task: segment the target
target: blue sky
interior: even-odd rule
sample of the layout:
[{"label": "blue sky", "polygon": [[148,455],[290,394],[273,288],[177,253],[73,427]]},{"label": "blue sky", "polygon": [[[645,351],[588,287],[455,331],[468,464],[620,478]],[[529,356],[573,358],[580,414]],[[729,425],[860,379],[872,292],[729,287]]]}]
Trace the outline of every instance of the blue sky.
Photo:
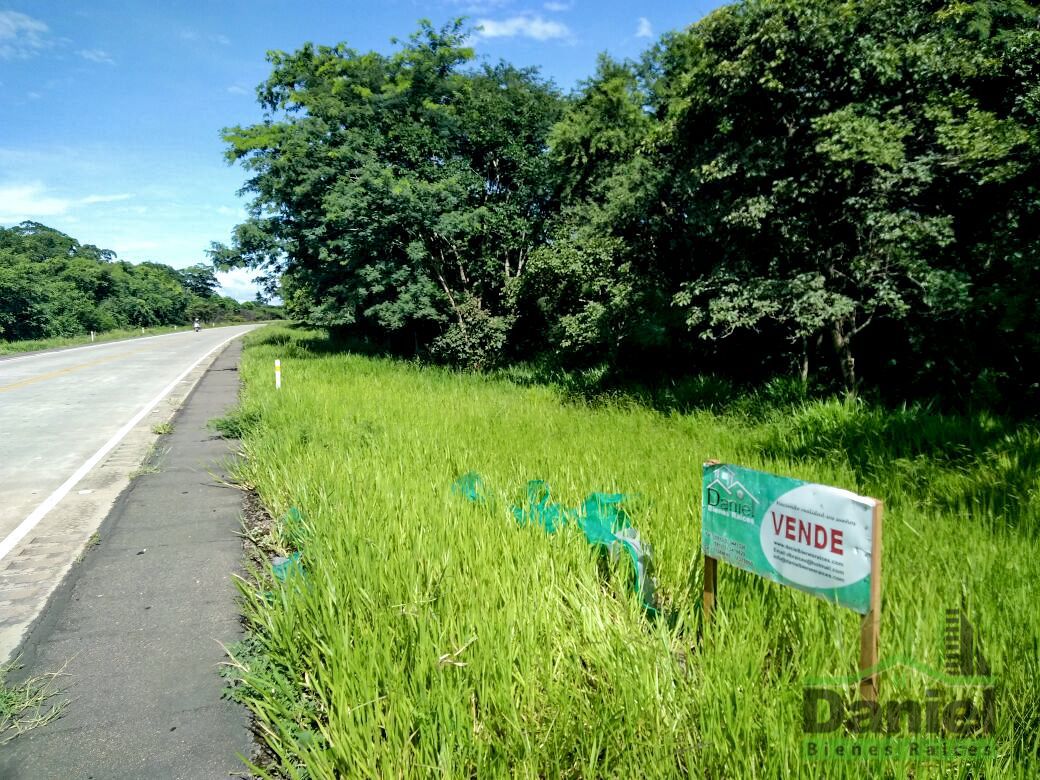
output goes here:
[{"label": "blue sky", "polygon": [[[591,74],[598,53],[605,50],[617,57],[636,57],[663,32],[695,22],[720,2],[594,2],[590,0],[398,0],[289,3],[274,0],[222,1],[204,9],[199,2],[169,2],[0,0],[0,226],[32,219],[62,230],[83,242],[115,250],[124,260],[154,260],[180,267],[203,261],[210,241],[227,241],[232,226],[243,219],[242,170],[224,164],[220,128],[259,120],[253,89],[269,74],[264,54],[270,49],[293,50],[306,41],[329,44],[345,41],[355,49],[391,51],[391,37],[406,38],[421,17],[439,24],[461,14],[485,29],[474,41],[479,57],[537,66],[566,91]],[[248,271],[221,276],[226,293],[242,299],[253,297]]]}]

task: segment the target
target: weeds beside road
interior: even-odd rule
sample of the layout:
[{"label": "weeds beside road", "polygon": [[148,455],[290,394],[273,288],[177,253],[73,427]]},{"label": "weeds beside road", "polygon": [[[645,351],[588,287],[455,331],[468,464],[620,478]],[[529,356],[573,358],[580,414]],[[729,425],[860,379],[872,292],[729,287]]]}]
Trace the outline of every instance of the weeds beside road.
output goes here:
[{"label": "weeds beside road", "polygon": [[[373,776],[765,777],[964,774],[965,767],[841,761],[806,766],[801,757],[803,681],[856,673],[859,616],[724,566],[711,647],[700,645],[700,465],[713,458],[869,493],[886,501],[881,657],[904,657],[941,669],[944,611],[967,597],[979,641],[998,679],[996,756],[975,768],[977,776],[1029,776],[1036,770],[1040,745],[1040,622],[1038,465],[1040,433],[990,417],[941,417],[918,410],[882,411],[857,402],[809,401],[754,414],[700,412],[665,415],[622,400],[596,405],[566,400],[559,389],[338,352],[318,333],[270,327],[246,337],[243,407],[222,428],[244,436],[240,481],[255,489],[275,520],[298,508],[302,522],[276,522],[260,541],[272,556],[302,549],[302,569],[274,579],[269,570],[243,589],[251,637],[235,650],[234,695],[251,708],[278,772],[295,777]],[[559,503],[574,507],[593,490],[635,495],[628,512],[655,555],[660,614],[650,619],[618,571],[607,578],[579,534],[518,526],[508,508],[523,501],[526,482],[547,479]],[[464,502],[451,491],[452,482],[468,471],[480,472],[492,501]],[[923,696],[926,680],[882,678],[884,697]],[[283,389],[273,389],[273,360],[282,360]]]}]

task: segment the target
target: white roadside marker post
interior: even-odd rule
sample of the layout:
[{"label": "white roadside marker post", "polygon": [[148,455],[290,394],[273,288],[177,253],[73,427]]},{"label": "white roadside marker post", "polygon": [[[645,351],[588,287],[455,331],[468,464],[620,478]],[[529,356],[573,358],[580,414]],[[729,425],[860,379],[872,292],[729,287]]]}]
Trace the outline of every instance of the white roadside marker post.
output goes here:
[{"label": "white roadside marker post", "polygon": [[90,332],[91,342],[94,343],[95,339],[95,333],[92,329]]},{"label": "white roadside marker post", "polygon": [[275,360],[275,386],[278,391],[281,387],[281,364],[280,360]]}]

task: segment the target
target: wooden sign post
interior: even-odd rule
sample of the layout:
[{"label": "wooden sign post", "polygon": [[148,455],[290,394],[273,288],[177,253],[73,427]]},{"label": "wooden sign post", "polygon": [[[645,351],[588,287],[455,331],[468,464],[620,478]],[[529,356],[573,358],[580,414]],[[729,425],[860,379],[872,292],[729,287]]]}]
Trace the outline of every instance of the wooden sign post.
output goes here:
[{"label": "wooden sign post", "polygon": [[703,607],[704,621],[706,625],[711,623],[716,603],[717,577],[717,565],[718,561],[714,558],[704,555],[704,580]]},{"label": "wooden sign post", "polygon": [[717,604],[717,581],[719,560],[784,585],[802,590],[830,602],[853,609],[863,615],[860,630],[860,699],[877,701],[881,594],[881,549],[883,502],[836,488],[801,481],[709,460],[703,467],[702,515],[703,607],[705,638]]},{"label": "wooden sign post", "polygon": [[867,701],[876,701],[879,693],[879,680],[875,668],[879,661],[881,590],[881,549],[883,505],[879,500],[874,506],[872,522],[871,575],[869,610],[862,618],[860,634],[860,698]]}]

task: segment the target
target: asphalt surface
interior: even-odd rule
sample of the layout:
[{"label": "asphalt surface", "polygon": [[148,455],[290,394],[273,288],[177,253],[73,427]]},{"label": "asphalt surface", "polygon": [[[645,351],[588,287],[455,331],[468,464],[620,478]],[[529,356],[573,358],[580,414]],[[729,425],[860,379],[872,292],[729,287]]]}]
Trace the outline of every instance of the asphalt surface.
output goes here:
[{"label": "asphalt surface", "polygon": [[147,403],[196,360],[230,336],[245,332],[250,326],[204,329],[198,334],[190,331],[0,360],[0,540],[4,540],[36,508]]},{"label": "asphalt surface", "polygon": [[[233,642],[241,635],[232,577],[243,557],[238,531],[242,495],[220,481],[231,456],[231,446],[206,427],[209,420],[225,413],[234,404],[238,389],[237,362],[242,343],[236,340],[219,355],[176,417],[172,434],[165,436],[152,464],[158,471],[137,476],[123,492],[100,528],[100,543],[88,549],[59,587],[22,646],[20,678],[60,671],[56,701],[68,699],[68,707],[59,719],[20,736],[0,749],[0,776],[6,780],[37,778],[227,778],[243,771],[240,755],[249,756],[251,743],[245,711],[222,698],[224,686],[218,670],[225,657],[221,643]],[[152,366],[157,373],[163,360],[156,358]]]},{"label": "asphalt surface", "polygon": [[251,325],[179,333],[0,359],[0,665],[9,660],[46,603],[157,442],[156,429],[165,424],[213,360],[221,345],[250,329]]}]

